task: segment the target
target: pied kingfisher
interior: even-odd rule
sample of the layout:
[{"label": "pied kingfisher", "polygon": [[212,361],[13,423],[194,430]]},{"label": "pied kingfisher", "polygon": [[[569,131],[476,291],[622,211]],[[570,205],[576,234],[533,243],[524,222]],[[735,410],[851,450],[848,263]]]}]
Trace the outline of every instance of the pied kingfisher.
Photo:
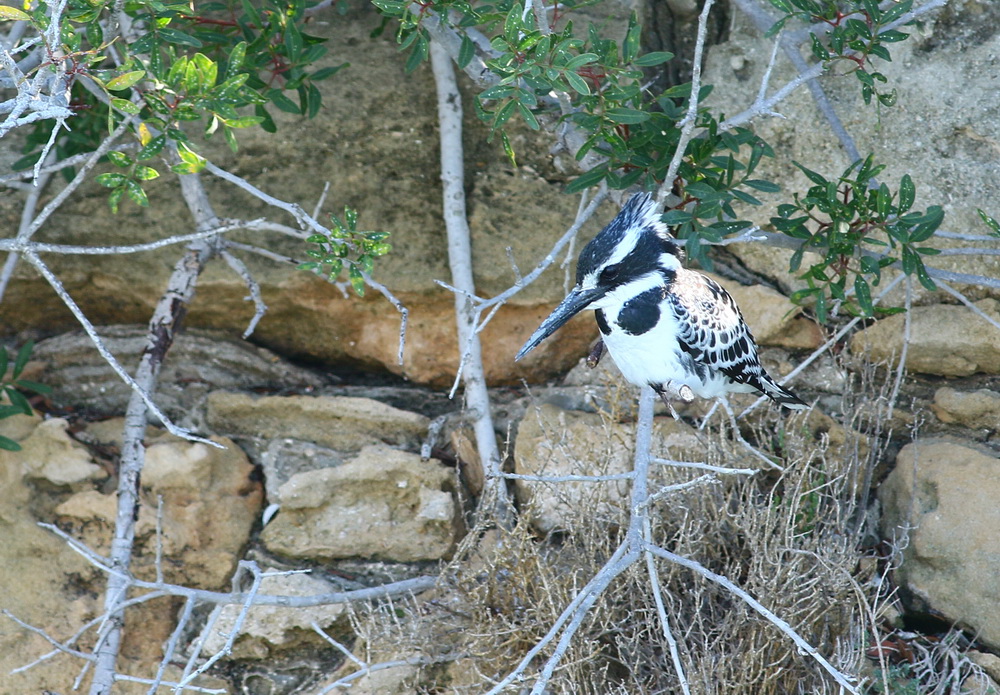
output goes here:
[{"label": "pied kingfisher", "polygon": [[689,401],[694,396],[723,399],[729,392],[760,393],[789,409],[805,409],[807,404],[774,381],[760,365],[756,343],[734,300],[725,289],[708,277],[682,267],[679,247],[662,222],[649,193],[635,194],[612,221],[582,249],[577,265],[576,285],[517,353],[518,361],[580,311],[594,308],[605,346],[627,381],[637,385],[650,385],[669,406],[668,393]]}]

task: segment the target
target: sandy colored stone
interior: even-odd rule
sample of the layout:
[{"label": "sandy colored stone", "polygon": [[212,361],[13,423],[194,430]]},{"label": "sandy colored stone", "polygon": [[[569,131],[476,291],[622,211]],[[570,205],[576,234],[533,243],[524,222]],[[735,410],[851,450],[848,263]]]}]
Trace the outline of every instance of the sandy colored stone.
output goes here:
[{"label": "sandy colored stone", "polygon": [[[906,357],[906,368],[912,371],[947,376],[968,376],[978,372],[1000,374],[1000,332],[992,325],[966,307],[951,305],[932,305],[913,308],[910,314],[911,325],[909,346]],[[904,333],[904,315],[896,315],[887,318],[854,335],[850,344],[851,353],[865,355],[876,361],[897,361],[901,353]],[[996,321],[1000,321],[1000,301],[993,299],[982,299],[975,306]]]},{"label": "sandy colored stone", "polygon": [[280,513],[263,530],[262,540],[270,551],[286,556],[319,560],[350,557],[373,558],[404,562],[439,559],[451,550],[457,534],[456,504],[453,495],[453,472],[434,461],[422,461],[418,455],[380,445],[364,447],[357,457],[337,467],[308,471],[294,475],[279,490]]},{"label": "sandy colored stone", "polygon": [[356,451],[373,442],[384,442],[400,446],[417,447],[425,433],[430,420],[419,414],[401,410],[372,399],[334,396],[275,396],[255,397],[247,394],[218,391],[209,395],[207,420],[213,429],[227,434],[271,438],[289,438],[312,442],[338,450]]},{"label": "sandy colored stone", "polygon": [[[262,508],[263,494],[261,483],[253,479],[253,467],[244,454],[231,440],[215,438],[224,448],[211,447],[204,444],[187,442],[167,436],[147,447],[147,462],[142,475],[141,505],[136,530],[137,555],[132,568],[142,578],[151,579],[155,554],[158,498],[163,499],[162,544],[165,577],[168,581],[203,588],[217,589],[225,587],[249,539],[250,531]],[[57,519],[97,552],[107,553],[117,507],[117,496],[87,489],[72,495],[55,508]]]},{"label": "sandy colored stone", "polygon": [[[254,605],[248,611],[234,643],[231,659],[266,659],[278,652],[298,647],[306,643],[316,643],[322,639],[310,626],[314,622],[336,639],[341,639],[350,631],[344,604],[329,604],[306,607],[295,607],[264,605]],[[258,591],[262,595],[299,597],[327,594],[337,591],[337,587],[319,578],[304,574],[280,574],[263,577]],[[243,607],[239,605],[229,605],[224,608],[205,638],[204,647],[206,654],[211,655],[221,650],[232,633]],[[268,568],[262,568],[266,572],[274,572]]]},{"label": "sandy colored stone", "polygon": [[22,448],[21,452],[14,452],[14,460],[19,462],[25,475],[36,480],[44,480],[52,484],[62,486],[71,486],[106,477],[105,471],[95,463],[86,448],[70,436],[67,430],[68,422],[58,417],[40,422],[30,435],[19,442]]},{"label": "sandy colored stone", "polygon": [[[87,592],[68,592],[67,587],[100,580],[101,576],[90,564],[53,533],[38,526],[39,519],[32,514],[31,505],[36,492],[24,477],[20,452],[0,451],[0,545],[0,608],[8,610],[19,618],[62,639],[69,638],[80,625],[98,614],[100,606],[98,597]],[[51,644],[39,636],[21,628],[5,617],[0,624],[0,692],[11,693],[71,692],[73,681],[79,671],[80,663],[70,660],[52,659],[24,673],[12,674],[12,670],[29,663],[51,650]],[[1,420],[8,437],[12,423]]]},{"label": "sandy colored stone", "polygon": [[997,429],[1000,425],[1000,393],[986,389],[979,389],[975,391],[962,391],[949,387],[942,387],[935,392],[934,401],[931,407],[936,416],[944,423],[957,424],[972,428]]},{"label": "sandy colored stone", "polygon": [[948,440],[925,440],[906,445],[897,456],[895,468],[880,488],[879,496],[883,504],[882,534],[889,539],[897,539],[908,533],[903,562],[896,574],[898,581],[912,597],[918,610],[934,610],[972,632],[986,645],[993,649],[1000,647],[1000,613],[996,609],[1000,602],[1000,548],[1000,507],[996,502],[1000,495],[1000,458]]},{"label": "sandy colored stone", "polygon": [[[634,424],[622,424],[597,414],[565,410],[549,403],[529,409],[519,424],[514,452],[516,474],[547,477],[573,475],[601,476],[625,473],[633,468]],[[583,510],[588,514],[611,516],[629,501],[630,481],[626,479],[602,482],[550,482],[514,480],[515,493],[537,528],[544,533],[564,527]],[[679,460],[698,460],[704,449],[693,429],[670,418],[659,418],[655,421],[653,450],[657,456]]]}]

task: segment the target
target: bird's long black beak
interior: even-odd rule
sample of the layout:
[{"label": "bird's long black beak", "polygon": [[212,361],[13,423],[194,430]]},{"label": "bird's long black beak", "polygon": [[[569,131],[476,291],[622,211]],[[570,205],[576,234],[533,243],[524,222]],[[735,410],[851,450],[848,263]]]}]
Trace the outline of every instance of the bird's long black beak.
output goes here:
[{"label": "bird's long black beak", "polygon": [[574,288],[543,322],[520,350],[515,357],[515,361],[519,361],[545,339],[556,331],[575,315],[605,294],[607,290],[596,288],[585,290]]}]

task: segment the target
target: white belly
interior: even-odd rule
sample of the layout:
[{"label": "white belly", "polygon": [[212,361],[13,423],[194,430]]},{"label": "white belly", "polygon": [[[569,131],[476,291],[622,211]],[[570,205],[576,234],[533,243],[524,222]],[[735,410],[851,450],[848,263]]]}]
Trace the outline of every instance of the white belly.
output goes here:
[{"label": "white belly", "polygon": [[637,385],[673,383],[678,386],[686,384],[696,396],[703,398],[716,398],[732,392],[756,392],[753,387],[733,382],[721,372],[703,368],[704,380],[693,367],[690,356],[682,351],[676,339],[676,330],[669,320],[662,320],[642,335],[630,335],[611,322],[611,334],[603,336],[606,348],[626,380]]}]

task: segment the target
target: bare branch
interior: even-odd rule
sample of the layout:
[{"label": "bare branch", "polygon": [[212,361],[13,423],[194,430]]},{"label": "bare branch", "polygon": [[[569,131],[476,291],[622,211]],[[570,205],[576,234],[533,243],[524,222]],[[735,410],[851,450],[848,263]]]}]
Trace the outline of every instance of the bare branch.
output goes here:
[{"label": "bare branch", "polygon": [[263,300],[259,284],[255,280],[246,265],[239,259],[226,251],[222,251],[221,256],[234,271],[242,277],[250,293],[249,299],[253,301],[255,308],[255,312],[242,336],[245,340],[252,334],[256,326],[266,313],[268,308]]},{"label": "bare branch", "polygon": [[[439,43],[432,40],[430,50],[431,60],[436,86],[440,132],[441,179],[443,186],[443,211],[448,237],[448,255],[453,284],[470,293],[474,292],[471,245],[465,205],[461,99],[451,59]],[[485,470],[487,486],[483,497],[494,505],[492,512],[499,523],[506,525],[511,522],[509,501],[499,476],[502,461],[497,446],[478,335],[475,330],[479,315],[470,301],[459,294],[454,294],[459,348],[467,345],[469,357],[464,369],[465,403],[473,423],[480,459]]]}]

